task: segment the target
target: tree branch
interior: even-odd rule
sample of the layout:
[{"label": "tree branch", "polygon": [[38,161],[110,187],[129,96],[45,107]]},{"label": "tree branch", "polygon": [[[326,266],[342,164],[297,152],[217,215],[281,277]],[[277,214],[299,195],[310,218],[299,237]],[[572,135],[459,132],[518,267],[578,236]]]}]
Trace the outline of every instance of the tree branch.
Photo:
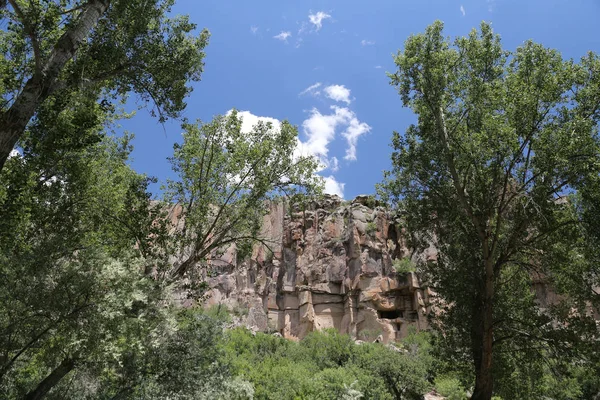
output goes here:
[{"label": "tree branch", "polygon": [[34,55],[35,67],[35,74],[39,74],[41,71],[41,53],[39,43],[36,32],[35,28],[30,24],[18,4],[15,0],[7,0],[11,5],[24,28],[25,33],[26,33],[30,40],[32,45]]}]

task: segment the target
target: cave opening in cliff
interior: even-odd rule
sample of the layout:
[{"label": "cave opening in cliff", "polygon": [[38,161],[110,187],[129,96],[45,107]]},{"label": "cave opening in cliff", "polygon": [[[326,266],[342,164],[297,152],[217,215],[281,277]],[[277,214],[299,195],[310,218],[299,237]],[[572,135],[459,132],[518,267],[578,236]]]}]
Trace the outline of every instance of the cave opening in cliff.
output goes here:
[{"label": "cave opening in cliff", "polygon": [[402,311],[397,310],[387,311],[383,311],[379,310],[377,311],[379,319],[391,319],[402,318]]}]

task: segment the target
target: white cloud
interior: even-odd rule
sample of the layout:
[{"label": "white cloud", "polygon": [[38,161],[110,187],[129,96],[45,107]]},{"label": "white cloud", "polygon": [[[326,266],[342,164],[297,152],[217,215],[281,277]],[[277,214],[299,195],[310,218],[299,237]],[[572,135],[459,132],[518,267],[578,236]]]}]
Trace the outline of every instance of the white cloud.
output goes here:
[{"label": "white cloud", "polygon": [[361,41],[361,45],[364,46],[370,46],[375,44],[375,41],[372,41],[364,39]]},{"label": "white cloud", "polygon": [[20,157],[21,155],[21,153],[16,149],[12,149],[14,150],[11,150],[8,156],[8,160],[9,159],[13,157]]},{"label": "white cloud", "polygon": [[356,148],[359,137],[369,132],[371,128],[368,124],[359,121],[352,112],[352,117],[350,118],[350,122],[347,128],[342,134],[346,139],[348,147],[344,159],[349,160],[356,160]]},{"label": "white cloud", "polygon": [[324,177],[325,187],[324,189],[325,193],[339,195],[342,199],[344,196],[344,188],[345,184],[343,183],[338,182],[333,176],[327,176],[329,177]]},{"label": "white cloud", "polygon": [[315,27],[316,31],[320,30],[322,26],[323,20],[331,18],[331,15],[326,13],[322,11],[320,11],[314,14],[309,14],[309,19],[311,24],[312,23]]},{"label": "white cloud", "polygon": [[300,96],[308,94],[315,96],[316,96],[320,95],[320,91],[318,90],[321,86],[322,84],[319,82],[316,83],[310,86],[304,90],[299,94]]},{"label": "white cloud", "polygon": [[488,8],[488,12],[492,13],[495,10],[496,2],[495,0],[487,0]]},{"label": "white cloud", "polygon": [[274,38],[283,41],[287,42],[287,39],[291,36],[292,36],[291,32],[287,31],[282,31],[282,32],[275,36],[272,37]]},{"label": "white cloud", "polygon": [[[322,115],[318,111],[313,110],[310,117],[303,122],[304,133],[308,139],[305,143],[298,139],[298,146],[293,155],[295,158],[303,156],[315,156],[322,162],[318,172],[329,168],[332,172],[336,172],[339,168],[339,162],[336,156],[327,160],[328,146],[335,136],[335,129],[347,115],[347,110],[334,108],[335,112],[330,115]],[[242,118],[242,132],[250,132],[259,121],[272,123],[274,129],[280,129],[281,123],[279,120],[271,117],[265,117],[257,116],[248,111],[238,111],[238,116]],[[332,175],[323,178],[325,186],[325,192],[331,194],[336,194],[343,198],[343,193],[345,184],[337,181]],[[232,182],[240,178],[231,177]],[[228,110],[227,115],[231,114],[232,110]]]},{"label": "white cloud", "polygon": [[341,135],[346,139],[347,145],[346,154],[344,158],[347,160],[356,160],[356,148],[358,140],[360,136],[369,132],[371,127],[367,124],[358,120],[354,112],[345,107],[331,106],[332,114],[323,114],[316,109],[311,110],[310,115],[302,124],[303,131],[306,141],[300,143],[298,150],[301,155],[315,155],[320,161],[321,165],[321,169],[331,169],[332,171],[339,167],[339,163],[337,159],[329,158],[329,145],[336,138],[336,133],[342,128]]},{"label": "white cloud", "polygon": [[[238,111],[238,117],[242,119],[242,123],[241,132],[251,132],[254,126],[258,124],[261,121],[266,123],[270,122],[275,130],[280,129],[281,123],[278,119],[273,118],[269,117],[260,117],[255,115],[248,111]],[[227,112],[227,115],[231,114],[232,110]]]},{"label": "white cloud", "polygon": [[256,34],[257,33],[259,28],[256,26],[252,26],[251,25],[250,30],[252,34]]},{"label": "white cloud", "polygon": [[381,65],[377,65],[376,67],[375,65],[375,69],[380,69],[383,67]]},{"label": "white cloud", "polygon": [[333,172],[337,172],[339,169],[339,163],[338,158],[334,156],[329,160],[330,162],[329,169]]},{"label": "white cloud", "polygon": [[[346,143],[344,159],[350,161],[357,160],[357,147],[360,137],[370,132],[371,128],[368,124],[359,120],[356,115],[350,108],[332,105],[327,112],[322,112],[315,108],[309,111],[309,116],[301,123],[301,134],[297,141],[297,146],[292,157],[313,156],[319,161],[318,173],[322,176],[323,172],[327,170],[330,175],[323,177],[325,185],[325,192],[343,197],[345,184],[337,181],[332,174],[340,170],[340,163],[338,156],[330,154],[332,150],[330,145],[338,138],[342,138]],[[274,129],[280,129],[281,123],[278,119],[267,117],[259,117],[248,111],[239,111],[238,115],[243,119],[242,126],[242,131],[247,132],[260,121],[271,122]],[[341,85],[332,85],[323,89],[324,94],[332,100],[350,102],[350,90]],[[321,92],[322,82],[318,82],[301,91],[300,95],[307,94],[315,95]]]},{"label": "white cloud", "polygon": [[315,108],[311,110],[309,118],[304,121],[302,125],[304,134],[307,138],[306,142],[302,143],[301,149],[307,153],[318,157],[326,168],[328,164],[327,157],[329,150],[329,144],[334,140],[337,127],[344,122],[344,117],[339,109],[332,114],[326,115],[322,114]]},{"label": "white cloud", "polygon": [[343,85],[331,85],[324,89],[326,96],[331,99],[338,102],[342,101],[348,104],[351,102],[350,97],[351,91]]},{"label": "white cloud", "polygon": [[463,17],[464,15],[465,17],[466,13],[465,9],[463,5],[460,5],[460,10],[462,14]]}]

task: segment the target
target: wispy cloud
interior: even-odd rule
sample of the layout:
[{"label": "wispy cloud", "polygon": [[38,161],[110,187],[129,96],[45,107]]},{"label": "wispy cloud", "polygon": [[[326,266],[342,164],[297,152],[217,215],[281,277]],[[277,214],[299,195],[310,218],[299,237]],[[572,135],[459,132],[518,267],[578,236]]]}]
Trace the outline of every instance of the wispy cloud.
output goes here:
[{"label": "wispy cloud", "polygon": [[324,88],[325,96],[335,101],[344,102],[349,105],[351,101],[350,97],[351,93],[350,89],[347,88],[343,85],[332,85]]},{"label": "wispy cloud", "polygon": [[273,36],[273,38],[286,42],[287,42],[287,39],[292,36],[291,32],[287,31],[283,31],[277,35]]},{"label": "wispy cloud", "polygon": [[364,39],[361,41],[361,45],[364,46],[370,46],[375,44],[375,41],[372,41]]},{"label": "wispy cloud", "polygon": [[465,17],[466,13],[465,9],[463,5],[460,5],[460,10],[462,14],[463,17],[464,15]]},{"label": "wispy cloud", "polygon": [[314,14],[309,14],[309,19],[310,23],[314,25],[316,30],[317,31],[321,29],[324,20],[332,18],[331,17],[331,15],[326,13],[322,11],[320,11]]},{"label": "wispy cloud", "polygon": [[486,1],[488,5],[488,12],[490,12],[490,13],[494,12],[496,5],[496,1],[494,0],[486,0]]},{"label": "wispy cloud", "polygon": [[330,162],[329,169],[333,172],[337,172],[339,169],[339,163],[338,158],[334,156],[329,160]]},{"label": "wispy cloud", "polygon": [[[342,135],[346,139],[347,143],[346,155],[345,155],[344,159],[353,161],[357,159],[356,153],[357,149],[358,139],[363,135],[371,131],[371,127],[367,124],[358,120],[353,112],[350,112],[347,117],[348,125]],[[346,112],[350,110],[346,110]]]},{"label": "wispy cloud", "polygon": [[380,65],[378,65],[373,68],[377,69],[381,69],[383,67]]},{"label": "wispy cloud", "polygon": [[315,96],[320,95],[320,91],[318,89],[323,85],[319,82],[316,83],[308,87],[299,94],[300,96],[308,94],[314,95]]},{"label": "wispy cloud", "polygon": [[259,28],[256,26],[252,26],[251,25],[250,30],[252,34],[256,34],[257,33]]}]

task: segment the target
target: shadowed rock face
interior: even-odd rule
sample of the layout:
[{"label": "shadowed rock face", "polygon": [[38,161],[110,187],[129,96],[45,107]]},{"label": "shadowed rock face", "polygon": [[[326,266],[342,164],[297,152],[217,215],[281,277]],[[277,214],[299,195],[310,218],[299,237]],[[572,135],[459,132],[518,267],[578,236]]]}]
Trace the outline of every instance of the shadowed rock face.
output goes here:
[{"label": "shadowed rock face", "polygon": [[[392,223],[390,213],[369,197],[360,196],[351,202],[344,204],[338,196],[326,196],[317,202],[307,205],[305,209],[290,209],[282,203],[273,203],[263,222],[263,234],[268,240],[270,250],[264,245],[256,246],[251,257],[233,267],[223,268],[217,276],[209,279],[208,304],[224,304],[231,308],[246,307],[249,311],[244,323],[261,331],[278,330],[284,337],[300,339],[313,330],[333,328],[359,339],[372,340],[381,335],[386,343],[406,336],[410,325],[419,330],[427,328],[427,316],[430,291],[421,287],[416,275],[412,272],[399,277],[392,265],[393,259],[409,256],[402,234]],[[224,255],[224,264],[232,266],[236,259],[235,249],[231,248]],[[420,256],[435,260],[435,251]]]}]

